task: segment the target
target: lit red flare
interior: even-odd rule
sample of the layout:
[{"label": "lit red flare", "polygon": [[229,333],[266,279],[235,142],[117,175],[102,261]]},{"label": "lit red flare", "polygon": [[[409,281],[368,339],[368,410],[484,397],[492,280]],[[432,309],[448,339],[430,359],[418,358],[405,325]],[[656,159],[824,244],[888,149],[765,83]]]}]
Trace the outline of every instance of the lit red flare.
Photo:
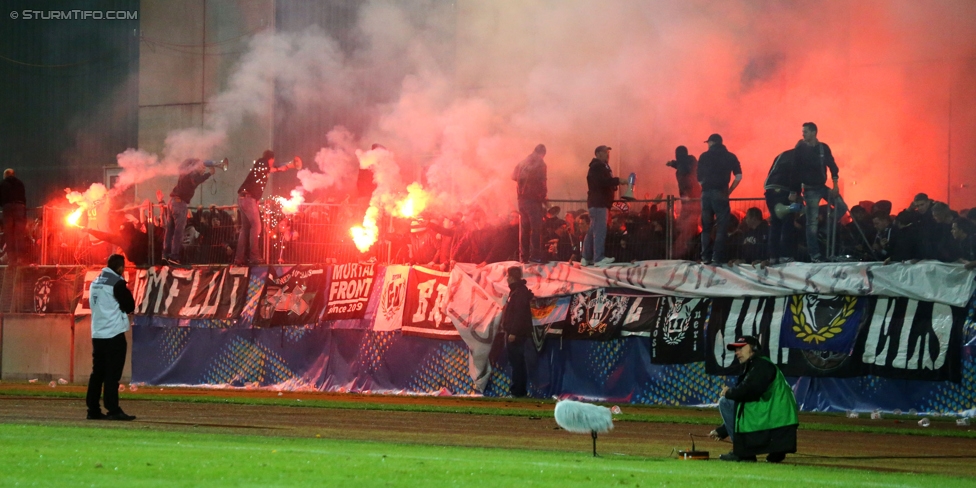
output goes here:
[{"label": "lit red flare", "polygon": [[413,218],[420,215],[426,207],[429,199],[427,192],[422,188],[420,184],[415,182],[407,187],[408,196],[396,203],[396,215],[400,217],[409,218]]},{"label": "lit red flare", "polygon": [[283,214],[290,215],[297,213],[300,207],[305,201],[302,191],[298,190],[292,190],[290,199],[278,196],[274,198],[280,203]]},{"label": "lit red flare", "polygon": [[78,207],[67,216],[65,220],[67,225],[76,227],[80,227],[79,221],[82,215],[89,210],[95,209],[108,194],[107,188],[102,183],[94,183],[83,193],[66,189],[66,199],[72,204]]},{"label": "lit red flare", "polygon": [[379,209],[375,207],[371,206],[367,209],[362,226],[355,226],[350,231],[357,249],[361,252],[367,252],[376,241],[378,237],[379,230],[377,224],[377,220],[379,213]]}]

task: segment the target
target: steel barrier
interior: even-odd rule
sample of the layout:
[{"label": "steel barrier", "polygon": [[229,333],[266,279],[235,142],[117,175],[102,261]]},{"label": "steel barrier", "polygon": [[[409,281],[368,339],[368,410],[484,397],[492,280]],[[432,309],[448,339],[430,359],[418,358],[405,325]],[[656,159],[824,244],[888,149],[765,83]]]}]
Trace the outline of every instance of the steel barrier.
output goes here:
[{"label": "steel barrier", "polygon": [[[381,263],[447,263],[453,260],[453,247],[462,237],[430,231],[429,238],[420,238],[405,220],[382,215],[378,240],[367,253],[360,253],[351,239],[350,228],[361,224],[366,205],[303,203],[294,214],[283,213],[278,203],[270,199],[261,202],[262,228],[259,244],[263,262],[273,264],[321,264],[353,262],[373,259]],[[159,265],[164,236],[170,220],[166,205],[150,204],[116,209],[86,212],[75,226],[65,220],[77,207],[47,206],[28,209],[26,250],[28,262],[44,265],[102,265],[109,254],[119,250],[118,229],[128,222],[136,231],[136,236],[146,242],[145,264]],[[660,259],[694,259],[700,227],[700,200],[669,197],[616,203],[610,213],[605,253],[621,261]],[[233,262],[238,242],[240,216],[236,205],[189,208],[180,262],[191,264],[225,264]],[[550,200],[548,206],[560,206],[559,219],[573,213],[566,230],[575,260],[581,256],[585,225],[579,217],[587,212],[586,200]],[[734,198],[730,202],[735,221],[740,221],[749,207],[757,207],[768,217],[764,198]],[[555,252],[556,236],[551,235],[550,248]]]}]

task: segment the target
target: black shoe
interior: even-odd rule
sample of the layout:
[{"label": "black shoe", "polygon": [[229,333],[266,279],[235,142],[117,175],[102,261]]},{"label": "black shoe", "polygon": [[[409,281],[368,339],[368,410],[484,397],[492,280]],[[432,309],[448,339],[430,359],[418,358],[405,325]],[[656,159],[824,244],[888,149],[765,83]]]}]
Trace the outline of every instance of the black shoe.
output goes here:
[{"label": "black shoe", "polygon": [[779,463],[783,461],[786,457],[786,453],[779,452],[777,453],[771,453],[767,454],[766,458],[766,462],[771,463]]},{"label": "black shoe", "polygon": [[738,456],[732,452],[720,455],[719,459],[723,461],[738,462],[757,462],[756,456]]},{"label": "black shoe", "polygon": [[96,412],[89,412],[86,417],[87,420],[103,420],[105,419],[105,415],[100,411]]},{"label": "black shoe", "polygon": [[126,414],[120,411],[119,413],[109,414],[104,417],[105,420],[124,421],[130,421],[136,419],[136,416]]}]

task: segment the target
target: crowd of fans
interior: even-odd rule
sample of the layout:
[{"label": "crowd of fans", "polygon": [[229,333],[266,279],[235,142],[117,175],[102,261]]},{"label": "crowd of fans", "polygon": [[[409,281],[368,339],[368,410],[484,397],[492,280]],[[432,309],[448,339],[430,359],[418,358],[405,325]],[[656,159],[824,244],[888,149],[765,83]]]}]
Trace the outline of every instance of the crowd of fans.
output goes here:
[{"label": "crowd of fans", "polygon": [[[836,244],[831,255],[835,261],[916,262],[922,260],[965,263],[976,268],[976,209],[955,210],[920,193],[903,210],[893,210],[891,201],[863,201],[852,207],[836,226]],[[426,215],[420,219],[391,219],[392,225],[384,227],[378,242],[367,256],[401,264],[421,264],[447,270],[457,262],[481,264],[519,260],[519,215],[516,211],[493,219],[479,206],[447,216]],[[139,267],[150,264],[150,249],[155,250],[152,262],[159,265],[167,212],[154,212],[151,220],[139,210],[117,211],[107,224],[86,226],[85,230],[59,225],[47,233],[49,260],[52,264],[85,264],[122,249],[128,260]],[[347,230],[361,220],[361,205],[308,205],[293,217],[271,210],[277,217],[265,223],[265,231],[271,233],[271,263],[322,263],[364,259],[354,247]],[[606,254],[621,263],[667,258],[668,245],[672,245],[672,258],[694,260],[701,250],[700,225],[683,223],[680,219],[696,217],[673,208],[672,239],[668,242],[668,210],[665,204],[619,203],[610,209]],[[227,264],[233,261],[239,228],[238,213],[234,207],[199,206],[188,211],[183,238],[182,261],[191,264]],[[769,219],[757,205],[743,211],[732,211],[726,245],[730,264],[770,265],[769,254]],[[563,211],[559,206],[550,206],[543,217],[543,261],[580,261],[582,243],[591,223],[586,210]],[[804,238],[805,212],[798,212],[787,232],[794,231],[796,247],[789,251],[801,262],[809,259]],[[27,222],[28,260],[40,263],[42,220],[38,217]],[[827,206],[820,208],[819,238],[822,249],[828,249]],[[149,234],[154,235],[154,246],[149,245]]]}]

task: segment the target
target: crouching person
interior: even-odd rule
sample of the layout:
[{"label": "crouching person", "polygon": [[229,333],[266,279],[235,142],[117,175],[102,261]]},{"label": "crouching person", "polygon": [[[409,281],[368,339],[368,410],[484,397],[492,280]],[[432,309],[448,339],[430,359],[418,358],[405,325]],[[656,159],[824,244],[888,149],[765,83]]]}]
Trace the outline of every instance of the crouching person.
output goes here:
[{"label": "crouching person", "polygon": [[760,342],[754,336],[744,336],[727,345],[728,350],[734,350],[736,358],[744,368],[734,387],[723,386],[718,406],[724,423],[710,433],[710,437],[719,440],[729,437],[733,445],[732,451],[719,457],[724,461],[757,461],[756,454],[767,454],[766,462],[780,463],[788,453],[796,453],[796,435],[798,424],[798,407],[792,391],[781,372],[769,359],[763,356]]}]

